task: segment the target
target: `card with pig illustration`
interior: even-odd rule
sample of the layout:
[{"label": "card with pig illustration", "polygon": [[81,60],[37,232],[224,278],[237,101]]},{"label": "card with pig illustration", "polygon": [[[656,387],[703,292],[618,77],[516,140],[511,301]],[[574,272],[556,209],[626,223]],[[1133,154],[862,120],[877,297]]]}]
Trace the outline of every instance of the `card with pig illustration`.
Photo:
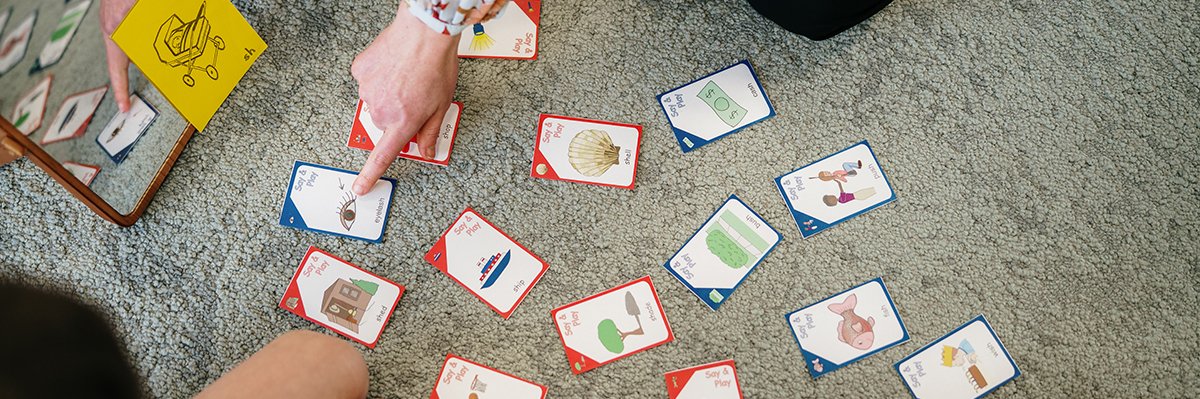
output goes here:
[{"label": "card with pig illustration", "polygon": [[857,286],[787,315],[787,319],[812,377],[816,378],[908,340],[909,335],[881,278],[876,278]]}]

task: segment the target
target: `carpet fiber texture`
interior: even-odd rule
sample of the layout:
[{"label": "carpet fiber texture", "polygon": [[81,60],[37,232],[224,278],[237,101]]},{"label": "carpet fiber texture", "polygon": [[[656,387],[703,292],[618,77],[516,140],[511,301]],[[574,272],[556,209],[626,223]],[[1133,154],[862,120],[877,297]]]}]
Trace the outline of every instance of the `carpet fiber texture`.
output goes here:
[{"label": "carpet fiber texture", "polygon": [[[270,46],[205,131],[192,140],[142,220],[130,229],[103,222],[25,159],[0,168],[0,277],[69,292],[109,315],[152,397],[186,397],[194,393],[287,329],[322,329],[275,306],[308,245],[322,248],[409,287],[375,350],[362,349],[371,370],[371,397],[427,397],[448,351],[540,383],[558,398],[665,397],[663,372],[734,357],[746,397],[901,397],[908,394],[891,364],[978,314],[987,316],[1025,374],[992,397],[1199,397],[1200,183],[1195,172],[1200,162],[1200,12],[1192,1],[1115,0],[999,1],[899,0],[865,23],[826,42],[811,42],[771,25],[742,1],[549,1],[544,8],[538,61],[464,60],[456,98],[466,105],[452,163],[445,169],[400,160],[387,174],[400,180],[382,245],[280,227],[276,222],[293,160],[356,169],[367,154],[344,147],[358,92],[348,66],[394,13],[394,1],[235,1]],[[570,373],[549,315],[553,308],[647,274],[654,278],[677,341],[576,377]],[[808,376],[784,314],[879,275],[886,279],[912,340],[815,381]],[[420,258],[442,230],[469,204],[552,265],[510,320],[502,319]],[[784,240],[718,312],[710,311],[661,266],[731,192],[741,197],[784,235]],[[808,239],[801,239],[774,186],[773,178],[863,139],[870,139],[897,192],[897,201]],[[543,112],[639,124],[646,127],[636,190],[630,191],[529,178],[536,119]],[[779,116],[692,153],[680,154],[654,96],[742,59],[754,63]]]}]

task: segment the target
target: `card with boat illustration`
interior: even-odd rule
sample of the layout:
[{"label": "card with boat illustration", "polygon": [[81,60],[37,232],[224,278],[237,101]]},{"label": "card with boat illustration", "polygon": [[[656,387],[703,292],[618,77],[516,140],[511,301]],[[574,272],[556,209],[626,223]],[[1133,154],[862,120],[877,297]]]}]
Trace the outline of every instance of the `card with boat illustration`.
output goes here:
[{"label": "card with boat illustration", "polygon": [[876,278],[789,314],[787,319],[812,377],[817,378],[908,340],[909,336],[882,278]]},{"label": "card with boat illustration", "polygon": [[310,247],[299,266],[279,303],[280,307],[301,317],[335,331],[370,348],[374,347],[404,291],[404,287],[349,263],[315,247]]},{"label": "card with boat illustration", "polygon": [[983,397],[1021,375],[1020,370],[984,315],[980,315],[898,362],[894,366],[914,398],[973,399]]},{"label": "card with boat illustration", "polygon": [[507,320],[548,268],[548,264],[506,234],[474,210],[467,207],[442,235],[425,256],[426,260],[481,300],[493,310]]}]

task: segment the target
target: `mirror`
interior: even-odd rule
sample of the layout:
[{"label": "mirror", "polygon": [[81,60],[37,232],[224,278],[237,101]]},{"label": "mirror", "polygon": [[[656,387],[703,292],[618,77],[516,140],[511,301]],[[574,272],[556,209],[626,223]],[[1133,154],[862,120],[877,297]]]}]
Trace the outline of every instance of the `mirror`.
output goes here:
[{"label": "mirror", "polygon": [[[0,154],[0,165],[22,154],[26,156],[102,217],[123,226],[132,225],[144,210],[195,130],[132,64],[129,73],[129,89],[158,113],[144,128],[129,122],[140,119],[134,117],[113,121],[118,112],[112,89],[105,91],[93,115],[82,129],[72,129],[82,121],[101,90],[109,85],[104,39],[99,20],[100,0],[70,0],[66,1],[20,0],[0,11],[0,21],[3,25],[0,47],[0,128]],[[43,67],[44,50],[65,43],[67,47],[58,61]],[[23,99],[45,96],[45,105],[38,120],[38,107]],[[21,38],[25,30],[30,32],[21,57]],[[75,24],[77,28],[73,37],[68,33]],[[33,128],[27,136],[21,132]]]}]

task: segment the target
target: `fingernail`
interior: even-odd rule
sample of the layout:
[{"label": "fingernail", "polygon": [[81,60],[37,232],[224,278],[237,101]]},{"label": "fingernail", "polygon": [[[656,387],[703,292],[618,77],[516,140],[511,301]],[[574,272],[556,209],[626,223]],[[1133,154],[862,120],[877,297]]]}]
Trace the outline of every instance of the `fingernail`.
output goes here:
[{"label": "fingernail", "polygon": [[365,182],[361,180],[357,180],[354,184],[354,191],[357,195],[361,196],[365,195],[369,192],[369,188]]}]

